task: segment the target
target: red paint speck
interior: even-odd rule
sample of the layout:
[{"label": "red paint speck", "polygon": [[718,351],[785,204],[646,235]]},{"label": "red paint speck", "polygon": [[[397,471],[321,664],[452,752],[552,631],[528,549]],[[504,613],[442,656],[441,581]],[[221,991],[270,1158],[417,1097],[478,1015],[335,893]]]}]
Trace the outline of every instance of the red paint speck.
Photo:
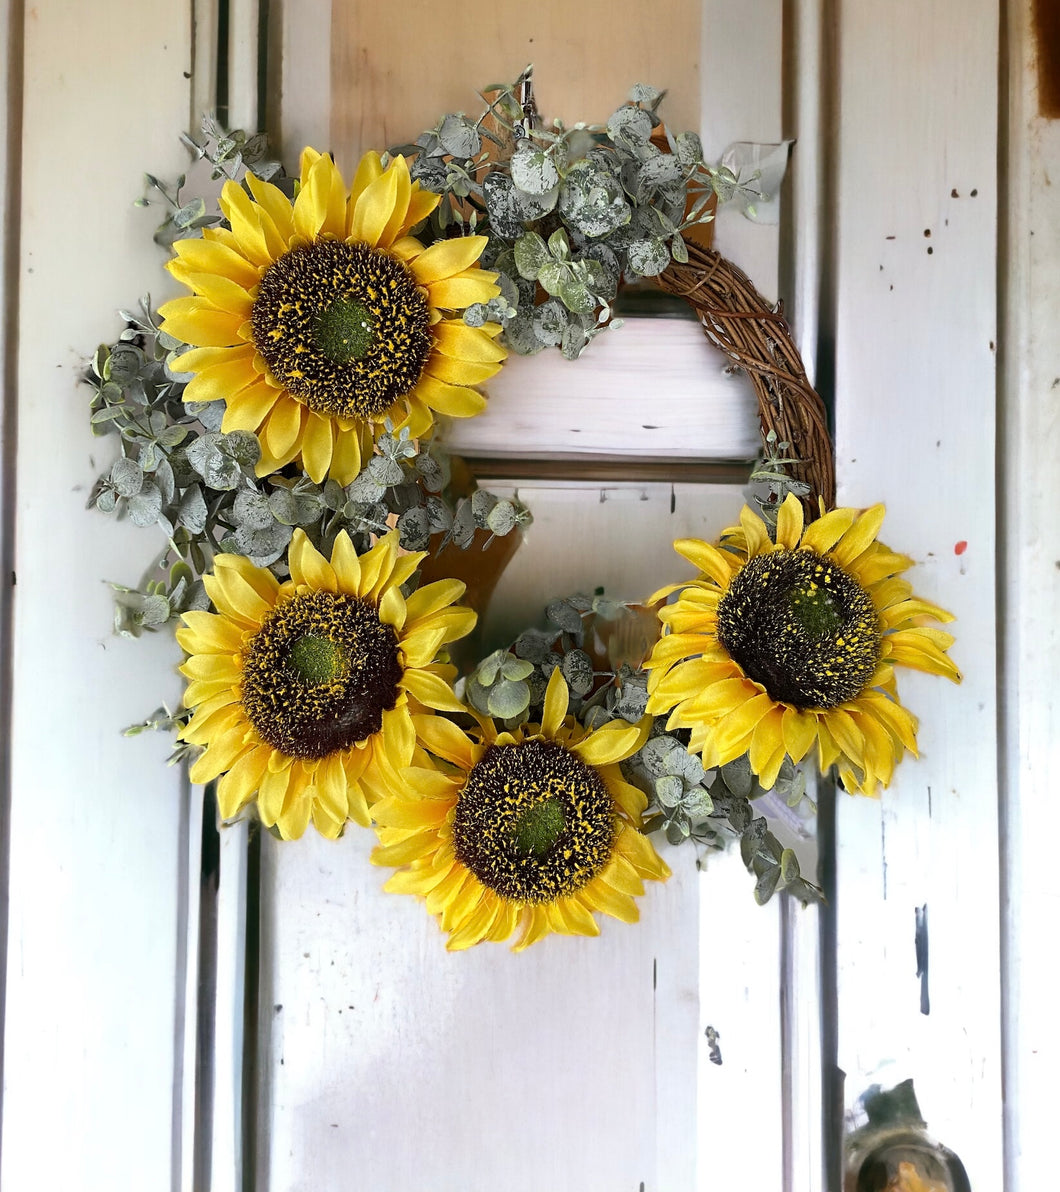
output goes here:
[{"label": "red paint speck", "polygon": [[956,543],[954,547],[954,553],[959,556],[966,552],[968,545],[967,541],[961,540]]}]

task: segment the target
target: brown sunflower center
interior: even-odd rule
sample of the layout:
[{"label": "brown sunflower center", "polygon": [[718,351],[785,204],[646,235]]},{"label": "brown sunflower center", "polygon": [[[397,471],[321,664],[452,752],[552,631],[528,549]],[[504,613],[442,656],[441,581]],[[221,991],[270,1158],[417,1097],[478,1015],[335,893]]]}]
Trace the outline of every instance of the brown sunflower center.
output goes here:
[{"label": "brown sunflower center", "polygon": [[380,730],[382,713],[395,707],[403,672],[394,628],[380,621],[375,606],[354,596],[319,591],[295,596],[276,608],[244,649],[242,664],[242,703],[247,716],[265,743],[284,754],[305,759],[320,758],[364,740]]},{"label": "brown sunflower center", "polygon": [[255,346],[274,376],[292,396],[317,413],[364,421],[379,421],[395,402],[409,394],[419,381],[432,348],[429,302],[402,261],[360,242],[321,240],[295,248],[278,258],[263,275],[251,314]]},{"label": "brown sunflower center", "polygon": [[881,638],[878,614],[871,597],[855,580],[834,563],[810,550],[782,550],[752,557],[735,576],[718,606],[718,639],[745,674],[762,685],[774,700],[803,708],[832,708],[856,696],[868,683],[878,662]]},{"label": "brown sunflower center", "polygon": [[568,748],[549,741],[530,740],[512,744],[490,746],[470,772],[457,804],[452,830],[456,856],[483,884],[505,899],[532,903],[547,903],[576,892],[593,879],[610,859],[614,836],[613,801],[601,776]]}]

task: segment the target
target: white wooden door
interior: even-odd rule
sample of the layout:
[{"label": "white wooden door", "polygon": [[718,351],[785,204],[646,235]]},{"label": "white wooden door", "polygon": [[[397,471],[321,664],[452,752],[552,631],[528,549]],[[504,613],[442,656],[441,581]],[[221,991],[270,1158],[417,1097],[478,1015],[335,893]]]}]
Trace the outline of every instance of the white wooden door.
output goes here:
[{"label": "white wooden door", "polygon": [[[695,15],[705,144],[717,152],[730,140],[799,137],[782,233],[720,222],[719,243],[769,294],[783,285],[804,353],[835,400],[841,502],[888,501],[887,541],[918,558],[917,588],[957,613],[962,688],[908,680],[903,692],[921,718],[921,752],[879,802],[841,797],[823,820],[830,905],[819,950],[816,914],[780,902],[758,910],[737,857],[712,862],[705,876],[679,856],[674,880],[647,902],[642,925],[590,941],[558,940],[519,958],[497,948],[449,958],[421,908],[381,896],[363,835],[283,847],[223,832],[218,866],[203,852],[202,796],[162,765],[169,742],[118,734],[164,699],[179,699],[171,639],[134,642],[111,637],[107,580],[133,582],[151,553],[142,533],[83,511],[89,487],[106,462],[89,436],[77,369],[145,289],[166,296],[152,213],[132,208],[144,169],[175,176],[185,160],[176,136],[211,96],[214,14],[202,0],[182,6],[96,4],[90,24],[75,0],[11,1],[8,107],[4,558],[13,562],[10,681],[0,672],[10,723],[2,1176],[4,1188],[451,1188],[838,1189],[843,1114],[876,1075],[914,1076],[930,1129],[962,1157],[975,1189],[1039,1187],[1046,1174],[1049,1092],[1057,1035],[1040,992],[1051,980],[1039,933],[1051,927],[1047,821],[1036,796],[1053,757],[1057,636],[1046,615],[1056,596],[1052,390],[1049,323],[1057,298],[1046,171],[1060,159],[1053,120],[1038,111],[1032,0],[1005,5],[1009,206],[1002,240],[1004,339],[997,333],[999,8],[985,0],[891,4],[716,0],[659,6],[661,26]],[[258,49],[269,47],[274,73],[264,106],[287,154],[328,137],[334,79],[330,4],[269,5],[269,29],[259,45],[258,6],[228,6],[231,122],[255,123]],[[1005,346],[1002,495],[1004,628],[1003,843],[999,852],[995,576],[996,347]],[[702,534],[727,523],[738,494],[721,486],[675,502]],[[928,907],[928,983],[915,973],[914,914]],[[723,1065],[711,1062],[705,1027],[720,1031]],[[1009,1092],[1002,1133],[1002,1020]]]}]

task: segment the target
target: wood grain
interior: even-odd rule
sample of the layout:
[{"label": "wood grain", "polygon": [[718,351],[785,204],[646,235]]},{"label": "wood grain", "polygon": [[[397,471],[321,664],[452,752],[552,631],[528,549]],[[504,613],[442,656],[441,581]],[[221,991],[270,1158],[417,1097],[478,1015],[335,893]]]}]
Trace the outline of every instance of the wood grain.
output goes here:
[{"label": "wood grain", "polygon": [[477,116],[483,106],[476,92],[487,84],[512,82],[529,62],[534,64],[535,90],[543,117],[602,122],[624,101],[629,87],[638,81],[669,88],[663,115],[676,132],[697,127],[700,113],[699,63],[701,14],[699,0],[660,0],[652,5],[593,0],[573,8],[567,0],[541,0],[533,5],[504,0],[476,10],[473,19],[429,0],[414,0],[398,5],[365,0],[334,0],[332,7],[331,62],[332,96],[331,145],[341,166],[348,171],[364,150],[410,141],[451,110]]}]

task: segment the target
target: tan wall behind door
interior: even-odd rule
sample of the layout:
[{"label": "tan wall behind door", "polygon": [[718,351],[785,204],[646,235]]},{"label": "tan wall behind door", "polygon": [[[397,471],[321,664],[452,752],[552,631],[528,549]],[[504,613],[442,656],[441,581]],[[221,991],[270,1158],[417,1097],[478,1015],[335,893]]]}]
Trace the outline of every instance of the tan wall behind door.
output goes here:
[{"label": "tan wall behind door", "polygon": [[362,151],[410,141],[450,110],[477,115],[482,105],[476,91],[491,83],[513,81],[527,63],[534,62],[535,89],[542,114],[548,119],[602,121],[625,100],[629,87],[639,81],[669,88],[662,114],[674,130],[697,129],[700,121],[700,58],[702,6],[699,0],[659,0],[650,6],[627,0],[537,0],[535,4],[505,0],[475,9],[419,0],[382,4],[375,0],[334,0],[331,36],[331,148],[347,173]]}]

